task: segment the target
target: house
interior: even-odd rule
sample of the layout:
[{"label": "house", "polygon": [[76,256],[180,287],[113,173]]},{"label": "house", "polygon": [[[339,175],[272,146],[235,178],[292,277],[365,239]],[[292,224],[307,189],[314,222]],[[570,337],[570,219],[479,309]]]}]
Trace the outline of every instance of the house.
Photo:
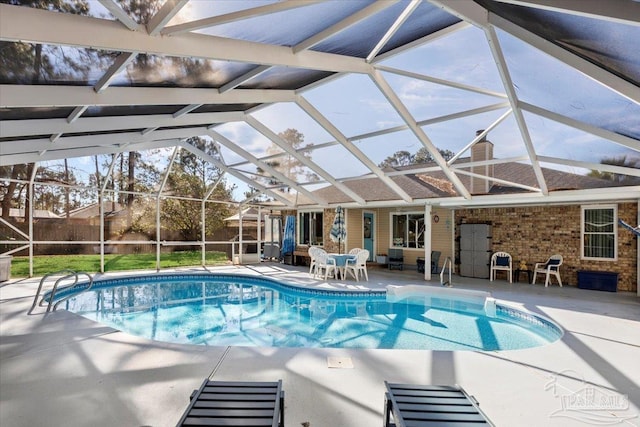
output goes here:
[{"label": "house", "polygon": [[[55,213],[49,210],[39,209],[33,209],[33,219],[58,219],[63,218]],[[19,208],[10,208],[9,213],[9,217],[17,222],[24,222],[25,214],[28,216],[29,215],[25,213],[25,209]],[[2,208],[0,208],[0,218],[2,215]]]},{"label": "house", "polygon": [[[523,261],[530,268],[537,262],[544,262],[553,254],[560,254],[565,258],[560,270],[564,284],[577,285],[577,271],[592,270],[618,273],[617,289],[621,291],[636,291],[638,279],[638,246],[635,234],[617,225],[619,219],[634,225],[638,220],[638,199],[610,181],[546,168],[541,169],[550,194],[562,192],[564,202],[538,202],[536,173],[530,164],[493,159],[493,144],[484,138],[472,147],[470,158],[456,160],[452,165],[460,172],[457,176],[473,197],[474,204],[463,203],[455,188],[440,169],[436,170],[435,164],[413,165],[384,172],[414,200],[412,205],[397,199],[398,195],[376,177],[368,176],[345,182],[349,189],[362,196],[372,206],[363,208],[355,205],[348,196],[332,185],[316,190],[316,194],[330,204],[331,208],[316,208],[312,202],[300,204],[297,213],[297,251],[305,250],[309,244],[323,245],[329,252],[360,247],[369,249],[371,262],[377,254],[386,254],[390,248],[403,248],[405,265],[415,268],[418,257],[426,257],[432,249],[441,252],[439,269],[447,258],[451,260],[455,271],[460,272],[460,229],[462,224],[490,224],[490,252],[503,251],[510,253],[516,265]],[[347,237],[342,249],[328,238],[337,204],[345,209]],[[577,193],[574,201],[566,202],[572,190],[611,191],[611,200],[590,202],[583,193]],[[483,196],[503,195],[501,204],[483,202]],[[431,278],[428,268],[424,277]]]}]

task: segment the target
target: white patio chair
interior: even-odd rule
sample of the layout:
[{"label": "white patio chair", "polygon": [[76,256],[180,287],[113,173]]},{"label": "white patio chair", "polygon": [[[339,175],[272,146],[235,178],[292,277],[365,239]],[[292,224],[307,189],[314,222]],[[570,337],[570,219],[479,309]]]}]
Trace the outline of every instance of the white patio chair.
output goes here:
[{"label": "white patio chair", "polygon": [[324,272],[324,281],[329,277],[329,273],[333,273],[333,277],[337,277],[337,268],[335,259],[331,258],[327,253],[327,252],[321,249],[316,255],[316,261],[314,277],[316,277]]},{"label": "white patio chair", "polygon": [[356,254],[356,260],[347,260],[345,267],[345,274],[348,272],[352,274],[357,281],[359,281],[359,276],[362,272],[368,282],[368,275],[366,263],[369,257],[369,250],[363,249]]},{"label": "white patio chair", "polygon": [[490,281],[495,280],[496,271],[504,271],[508,273],[509,283],[512,283],[512,258],[510,254],[505,252],[496,252],[491,256],[490,273]]},{"label": "white patio chair", "polygon": [[363,249],[359,248],[354,248],[349,251],[350,256],[351,255],[358,255],[356,254],[362,250]]},{"label": "white patio chair", "polygon": [[316,266],[316,258],[319,251],[325,251],[321,248],[316,246],[310,246],[308,250],[308,254],[310,258],[310,265],[309,274],[311,274],[315,272]]},{"label": "white patio chair", "polygon": [[536,280],[537,273],[546,274],[545,287],[548,287],[550,280],[550,276],[555,276],[558,281],[559,286],[562,287],[559,269],[563,262],[563,258],[560,254],[555,254],[550,257],[545,263],[536,263],[534,267],[532,284],[535,284]]}]

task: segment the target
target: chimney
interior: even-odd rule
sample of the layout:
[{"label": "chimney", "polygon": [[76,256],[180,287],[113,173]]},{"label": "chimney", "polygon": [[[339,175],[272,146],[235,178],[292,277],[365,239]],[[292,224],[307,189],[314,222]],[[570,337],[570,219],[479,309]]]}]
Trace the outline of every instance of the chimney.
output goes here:
[{"label": "chimney", "polygon": [[[476,162],[493,159],[493,143],[487,140],[485,134],[471,149],[471,162]],[[486,179],[478,178],[472,176],[471,179],[470,190],[471,194],[488,194],[493,182]],[[470,168],[472,173],[493,177],[494,168],[493,165],[484,165]],[[485,131],[483,130],[476,130],[476,138]]]}]

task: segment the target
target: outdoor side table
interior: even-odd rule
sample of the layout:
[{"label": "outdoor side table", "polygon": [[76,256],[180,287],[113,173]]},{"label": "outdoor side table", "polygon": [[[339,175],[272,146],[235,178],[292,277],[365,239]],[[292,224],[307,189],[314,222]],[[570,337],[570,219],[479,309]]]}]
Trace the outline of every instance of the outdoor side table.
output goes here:
[{"label": "outdoor side table", "polygon": [[531,283],[532,281],[532,269],[521,269],[519,268],[515,270],[515,276],[514,280],[515,282],[519,282],[520,274],[522,273],[526,273],[528,279],[527,283]]}]

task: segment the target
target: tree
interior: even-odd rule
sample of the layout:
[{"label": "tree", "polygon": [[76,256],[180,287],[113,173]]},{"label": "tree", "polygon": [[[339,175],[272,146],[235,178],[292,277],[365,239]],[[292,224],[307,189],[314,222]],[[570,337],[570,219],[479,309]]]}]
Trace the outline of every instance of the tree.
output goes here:
[{"label": "tree", "polygon": [[[222,171],[214,165],[186,150],[181,150],[178,155],[167,179],[167,193],[195,199],[204,199],[214,185],[217,185],[207,200],[229,201],[232,197],[232,188],[228,188],[224,179],[217,184],[222,175]],[[168,198],[163,201],[161,215],[162,222],[167,229],[178,231],[184,239],[192,241],[200,239],[202,231],[200,205],[194,210],[194,202],[181,199]],[[206,234],[210,233],[224,225],[224,219],[232,213],[226,203],[206,203],[205,211],[206,223]],[[218,146],[210,138],[194,137],[186,141],[215,158],[220,158]]]},{"label": "tree", "polygon": [[[587,176],[611,181],[621,185],[640,185],[640,177],[633,176],[609,172],[603,172],[596,170],[592,170]],[[600,163],[609,165],[639,169],[640,169],[640,158],[628,157],[625,155],[619,157],[603,158]]]},{"label": "tree", "polygon": [[[288,153],[282,153],[282,150],[276,145],[271,145],[266,151],[267,156],[278,156],[271,160],[264,162],[292,181],[297,182],[311,182],[319,180],[319,176],[305,167],[304,163]],[[289,128],[277,135],[295,150],[299,150],[310,145],[304,145],[304,134],[293,128]],[[268,187],[276,186],[280,185],[279,191],[290,192],[290,187],[282,183],[278,178],[271,175],[261,168],[257,168],[257,174],[260,175],[254,179]],[[300,153],[306,158],[311,159],[311,154],[307,150]],[[256,189],[252,188],[245,196],[249,197],[257,193]],[[263,197],[263,200],[268,200],[268,197]]]},{"label": "tree", "polygon": [[[0,44],[0,84],[39,84],[59,81],[78,80],[87,80],[90,68],[97,60],[96,52],[86,49],[77,49],[74,55],[70,55],[60,46],[3,41]],[[2,2],[14,5],[18,5],[82,15],[88,15],[89,5],[87,1],[81,0],[71,1],[57,0],[10,0]],[[28,187],[12,181],[3,187],[2,215],[5,219],[9,217],[9,209],[14,206],[18,206],[24,190],[25,192],[25,218],[27,214],[29,200],[28,193]],[[29,179],[35,164],[6,166],[3,175],[8,176],[12,179]]]},{"label": "tree", "polygon": [[[393,168],[417,164],[429,163],[434,161],[433,157],[426,147],[421,147],[416,153],[412,154],[410,152],[403,150],[398,151],[389,156],[378,165],[381,168]],[[451,159],[456,154],[449,150],[438,149],[438,151],[445,160]]]}]

